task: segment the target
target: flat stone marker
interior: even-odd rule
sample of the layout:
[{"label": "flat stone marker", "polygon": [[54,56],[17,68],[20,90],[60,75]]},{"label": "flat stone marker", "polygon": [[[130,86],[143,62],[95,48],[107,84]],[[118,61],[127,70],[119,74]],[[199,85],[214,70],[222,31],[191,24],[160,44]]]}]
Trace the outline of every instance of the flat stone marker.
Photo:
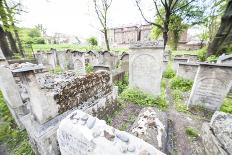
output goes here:
[{"label": "flat stone marker", "polygon": [[[60,149],[62,155],[120,155],[124,154],[133,155],[141,155],[144,151],[150,155],[164,155],[164,154],[151,145],[136,137],[126,132],[120,131],[110,126],[106,125],[105,121],[95,118],[79,110],[76,110],[71,114],[61,121],[61,123],[57,132],[57,136]],[[82,119],[85,118],[85,120]]]},{"label": "flat stone marker", "polygon": [[214,64],[201,63],[199,66],[197,73],[192,90],[188,104],[190,107],[195,106],[201,106],[205,108],[210,111],[214,111],[219,110],[223,102],[223,100],[228,93],[232,85],[232,66],[230,66]]},{"label": "flat stone marker", "polygon": [[154,95],[159,95],[160,93],[160,84],[162,76],[163,52],[163,48],[164,47],[153,44],[143,44],[139,45],[135,45],[130,48],[129,61],[129,84],[131,87],[138,88],[147,93]]}]

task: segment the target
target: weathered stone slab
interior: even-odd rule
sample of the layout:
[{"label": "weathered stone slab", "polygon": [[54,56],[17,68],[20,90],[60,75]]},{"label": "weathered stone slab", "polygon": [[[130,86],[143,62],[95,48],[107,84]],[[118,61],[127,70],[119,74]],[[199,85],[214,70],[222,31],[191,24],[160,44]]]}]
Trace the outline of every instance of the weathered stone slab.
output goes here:
[{"label": "weathered stone slab", "polygon": [[94,70],[94,72],[101,71],[110,71],[110,67],[109,66],[101,65],[95,65],[97,66],[93,66]]},{"label": "weathered stone slab", "polygon": [[227,155],[232,154],[232,136],[231,138],[232,132],[232,115],[216,111],[211,120],[210,124],[207,123],[203,124],[202,132],[203,131],[202,137],[206,153],[210,155],[219,155],[217,154],[223,155]]},{"label": "weathered stone slab", "polygon": [[156,155],[162,155],[164,154],[149,144],[140,139],[133,136],[125,132],[120,131],[109,126],[103,121],[93,117],[81,111],[77,110],[61,121],[61,123],[57,132],[58,141],[60,149],[62,155],[88,155],[92,154],[97,155],[110,155],[133,154],[137,154],[141,155],[145,153],[145,154]]},{"label": "weathered stone slab", "polygon": [[177,70],[177,75],[186,79],[193,80],[194,80],[198,69],[199,64],[193,63],[179,63],[179,66]]},{"label": "weathered stone slab", "polygon": [[125,71],[125,72],[129,72],[129,54],[124,52],[121,56],[120,61],[121,59],[121,69]]},{"label": "weathered stone slab", "polygon": [[221,64],[225,64],[232,65],[232,55],[226,55],[224,54],[222,55],[218,58],[217,63]]},{"label": "weathered stone slab", "polygon": [[231,80],[232,74],[232,66],[220,65],[213,64],[201,63],[199,66],[197,73],[192,90],[188,104],[190,107],[193,106],[200,106],[206,108],[207,110],[214,111],[218,110],[220,108],[224,98],[228,93],[232,85],[232,78]]},{"label": "weathered stone slab", "polygon": [[176,72],[179,66],[179,63],[186,63],[190,61],[188,60],[190,59],[186,58],[180,57],[182,58],[174,58],[173,62],[174,60],[173,68]]},{"label": "weathered stone slab", "polygon": [[149,107],[142,109],[137,119],[130,130],[132,134],[139,138],[143,139],[146,142],[152,145],[160,150],[160,151],[165,152],[167,140],[167,115],[163,112],[162,112],[155,108]]},{"label": "weathered stone slab", "polygon": [[162,76],[162,72],[163,54],[163,48],[152,44],[152,45],[147,46],[149,45],[143,44],[145,45],[135,46],[130,48],[129,63],[129,85],[132,87],[138,88],[146,92],[147,93],[154,95],[159,95],[160,93],[160,84]]},{"label": "weathered stone slab", "polygon": [[83,52],[73,51],[72,54],[72,58],[74,69],[75,72],[79,75],[84,75],[86,74],[85,69],[85,59],[84,54]]},{"label": "weathered stone slab", "polygon": [[98,65],[100,61],[99,58],[99,53],[94,51],[88,51],[87,53],[86,51],[84,58],[85,56],[85,61],[88,65],[89,64],[93,66]]}]

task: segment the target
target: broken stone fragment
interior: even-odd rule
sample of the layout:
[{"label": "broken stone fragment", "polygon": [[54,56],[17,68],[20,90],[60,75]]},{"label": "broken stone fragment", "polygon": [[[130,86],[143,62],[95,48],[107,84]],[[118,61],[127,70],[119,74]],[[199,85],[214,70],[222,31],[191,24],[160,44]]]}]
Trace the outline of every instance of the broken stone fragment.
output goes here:
[{"label": "broken stone fragment", "polygon": [[104,130],[104,137],[110,141],[113,141],[115,137],[115,135],[111,134],[108,132]]},{"label": "broken stone fragment", "polygon": [[85,116],[84,114],[81,118],[82,121],[87,121],[89,117],[86,113]]},{"label": "broken stone fragment", "polygon": [[122,133],[116,133],[116,137],[120,139],[122,141],[127,143],[128,141],[129,143],[129,139],[128,136]]},{"label": "broken stone fragment", "polygon": [[90,117],[87,121],[87,126],[90,130],[91,129],[94,127],[96,120],[96,118],[94,117]]},{"label": "broken stone fragment", "polygon": [[150,154],[147,150],[143,150],[138,154],[141,155],[150,155]]},{"label": "broken stone fragment", "polygon": [[123,145],[120,147],[120,151],[123,153],[126,153],[127,151],[127,147]]},{"label": "broken stone fragment", "polygon": [[134,145],[129,145],[127,149],[129,152],[134,152],[136,148],[135,147]]}]

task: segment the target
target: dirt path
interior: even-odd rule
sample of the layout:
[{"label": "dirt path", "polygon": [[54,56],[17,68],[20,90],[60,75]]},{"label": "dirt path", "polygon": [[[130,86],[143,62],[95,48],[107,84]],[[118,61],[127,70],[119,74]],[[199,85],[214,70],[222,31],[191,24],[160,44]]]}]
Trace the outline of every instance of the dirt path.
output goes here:
[{"label": "dirt path", "polygon": [[111,125],[115,128],[119,129],[120,130],[128,131],[134,122],[135,120],[138,116],[140,111],[141,111],[142,107],[138,105],[130,103],[124,103],[124,104],[121,110],[114,116],[112,120],[112,124]]},{"label": "dirt path", "polygon": [[167,81],[166,80],[167,86],[166,93],[168,101],[169,101],[169,107],[167,110],[167,114],[169,121],[169,128],[173,128],[168,130],[172,132],[173,133],[169,133],[169,146],[171,143],[173,148],[169,147],[167,155],[168,154],[189,155],[204,155],[205,153],[203,148],[201,136],[200,135],[197,139],[193,139],[189,137],[186,133],[186,128],[190,127],[193,128],[198,129],[196,130],[201,131],[201,129],[203,121],[199,119],[192,115],[187,114],[176,111],[174,101],[171,95],[171,90],[169,86]]}]

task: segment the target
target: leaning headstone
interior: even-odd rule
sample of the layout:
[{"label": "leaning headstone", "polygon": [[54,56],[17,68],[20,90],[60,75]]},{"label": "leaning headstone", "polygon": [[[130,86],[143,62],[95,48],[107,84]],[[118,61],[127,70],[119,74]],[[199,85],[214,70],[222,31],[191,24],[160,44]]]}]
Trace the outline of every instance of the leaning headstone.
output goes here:
[{"label": "leaning headstone", "polygon": [[177,70],[177,75],[184,78],[185,79],[194,80],[196,75],[199,64],[193,63],[179,63],[179,66]]},{"label": "leaning headstone", "polygon": [[219,109],[221,106],[223,102],[223,100],[228,93],[232,85],[232,66],[213,64],[201,63],[199,66],[197,73],[191,93],[190,98],[188,104],[191,107],[198,106],[203,107],[207,110],[211,111],[215,111]]},{"label": "leaning headstone", "polygon": [[162,76],[162,72],[163,54],[163,47],[154,43],[146,43],[142,44],[138,43],[139,44],[136,44],[130,48],[129,63],[129,84],[131,87],[138,88],[147,93],[154,95],[159,95],[160,93],[160,84]]},{"label": "leaning headstone", "polygon": [[232,115],[222,112],[217,112],[219,111],[215,112],[212,118],[210,123],[204,123],[202,129],[203,132],[202,135],[203,142],[206,153],[212,155],[225,155],[232,154],[232,136],[231,138],[232,132]]},{"label": "leaning headstone", "polygon": [[57,136],[61,154],[64,155],[117,155],[130,154],[130,155],[134,154],[143,155],[147,154],[152,155],[164,155],[164,154],[151,145],[138,138],[127,133],[113,128],[113,127],[106,125],[106,122],[97,118],[91,116],[79,110],[77,110],[71,114],[61,121],[59,128],[57,132]]}]

